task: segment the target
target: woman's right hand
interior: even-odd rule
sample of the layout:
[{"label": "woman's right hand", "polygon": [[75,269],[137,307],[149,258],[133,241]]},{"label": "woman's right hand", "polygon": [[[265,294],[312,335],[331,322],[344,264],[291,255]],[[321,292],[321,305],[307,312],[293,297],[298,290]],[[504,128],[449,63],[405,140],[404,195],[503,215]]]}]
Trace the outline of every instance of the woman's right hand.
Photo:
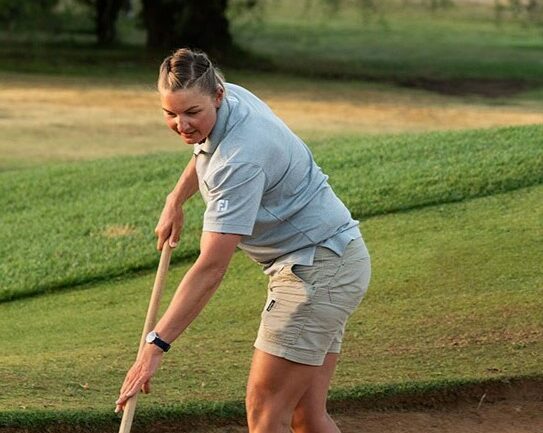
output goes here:
[{"label": "woman's right hand", "polygon": [[155,233],[158,239],[157,242],[157,250],[161,251],[163,245],[167,240],[169,243],[171,248],[175,248],[179,241],[184,221],[184,216],[182,208],[175,199],[168,196],[164,207],[155,230]]}]

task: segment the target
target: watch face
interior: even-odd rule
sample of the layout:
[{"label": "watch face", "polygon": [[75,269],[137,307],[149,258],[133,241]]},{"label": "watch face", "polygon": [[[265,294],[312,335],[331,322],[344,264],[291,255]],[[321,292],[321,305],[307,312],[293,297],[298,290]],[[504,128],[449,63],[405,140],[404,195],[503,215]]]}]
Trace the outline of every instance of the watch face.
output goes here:
[{"label": "watch face", "polygon": [[148,343],[152,343],[155,339],[157,337],[157,333],[154,331],[152,331],[148,333],[146,337],[146,342]]}]

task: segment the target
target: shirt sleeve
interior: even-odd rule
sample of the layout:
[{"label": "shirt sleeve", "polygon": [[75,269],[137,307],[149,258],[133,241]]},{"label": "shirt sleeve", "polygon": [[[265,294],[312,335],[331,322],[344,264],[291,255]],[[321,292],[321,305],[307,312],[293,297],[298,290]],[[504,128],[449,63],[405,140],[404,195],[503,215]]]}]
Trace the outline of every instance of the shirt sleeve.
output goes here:
[{"label": "shirt sleeve", "polygon": [[262,199],[266,178],[262,168],[250,163],[236,163],[224,166],[207,176],[204,182],[207,189],[209,198],[204,216],[203,230],[206,231],[244,235],[252,235],[257,215]]}]

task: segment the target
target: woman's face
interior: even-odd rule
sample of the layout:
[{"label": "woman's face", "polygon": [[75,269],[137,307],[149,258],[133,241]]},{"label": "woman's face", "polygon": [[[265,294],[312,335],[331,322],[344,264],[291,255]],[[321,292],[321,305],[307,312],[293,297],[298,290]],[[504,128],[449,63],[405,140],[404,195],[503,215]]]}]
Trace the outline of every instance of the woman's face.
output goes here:
[{"label": "woman's face", "polygon": [[174,91],[160,91],[160,97],[165,119],[168,127],[181,136],[186,144],[194,144],[202,142],[208,137],[215,124],[217,116],[217,111],[222,101],[224,93],[222,88],[219,89],[214,97],[208,94],[203,92],[197,87],[187,89],[183,89]]}]

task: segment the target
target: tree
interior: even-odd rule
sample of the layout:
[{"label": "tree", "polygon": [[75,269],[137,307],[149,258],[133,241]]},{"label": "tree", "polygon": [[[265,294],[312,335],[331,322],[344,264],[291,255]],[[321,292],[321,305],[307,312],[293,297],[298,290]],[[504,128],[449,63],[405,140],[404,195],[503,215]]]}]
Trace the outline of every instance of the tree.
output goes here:
[{"label": "tree", "polygon": [[518,21],[527,26],[532,25],[543,26],[543,1],[539,0],[511,0],[505,1],[495,0],[496,21],[500,24],[505,14],[510,14],[514,20]]},{"label": "tree", "polygon": [[109,45],[115,42],[117,34],[116,29],[116,25],[119,13],[124,4],[126,3],[125,0],[96,0],[96,31],[98,44],[103,45]]},{"label": "tree", "polygon": [[185,46],[202,49],[216,56],[232,48],[232,38],[226,13],[229,0],[143,0],[142,18],[144,26],[147,32],[147,44],[149,48],[170,49]]},{"label": "tree", "polygon": [[21,28],[26,29],[35,30],[47,27],[51,20],[52,14],[52,10],[57,2],[57,0],[38,0],[34,1],[8,0],[0,0],[0,25],[3,25],[9,31],[13,31]]},{"label": "tree", "polygon": [[119,13],[123,7],[125,7],[129,1],[125,0],[78,0],[82,3],[86,5],[94,11],[95,29],[98,45],[110,45],[116,41],[117,37],[116,26]]}]

